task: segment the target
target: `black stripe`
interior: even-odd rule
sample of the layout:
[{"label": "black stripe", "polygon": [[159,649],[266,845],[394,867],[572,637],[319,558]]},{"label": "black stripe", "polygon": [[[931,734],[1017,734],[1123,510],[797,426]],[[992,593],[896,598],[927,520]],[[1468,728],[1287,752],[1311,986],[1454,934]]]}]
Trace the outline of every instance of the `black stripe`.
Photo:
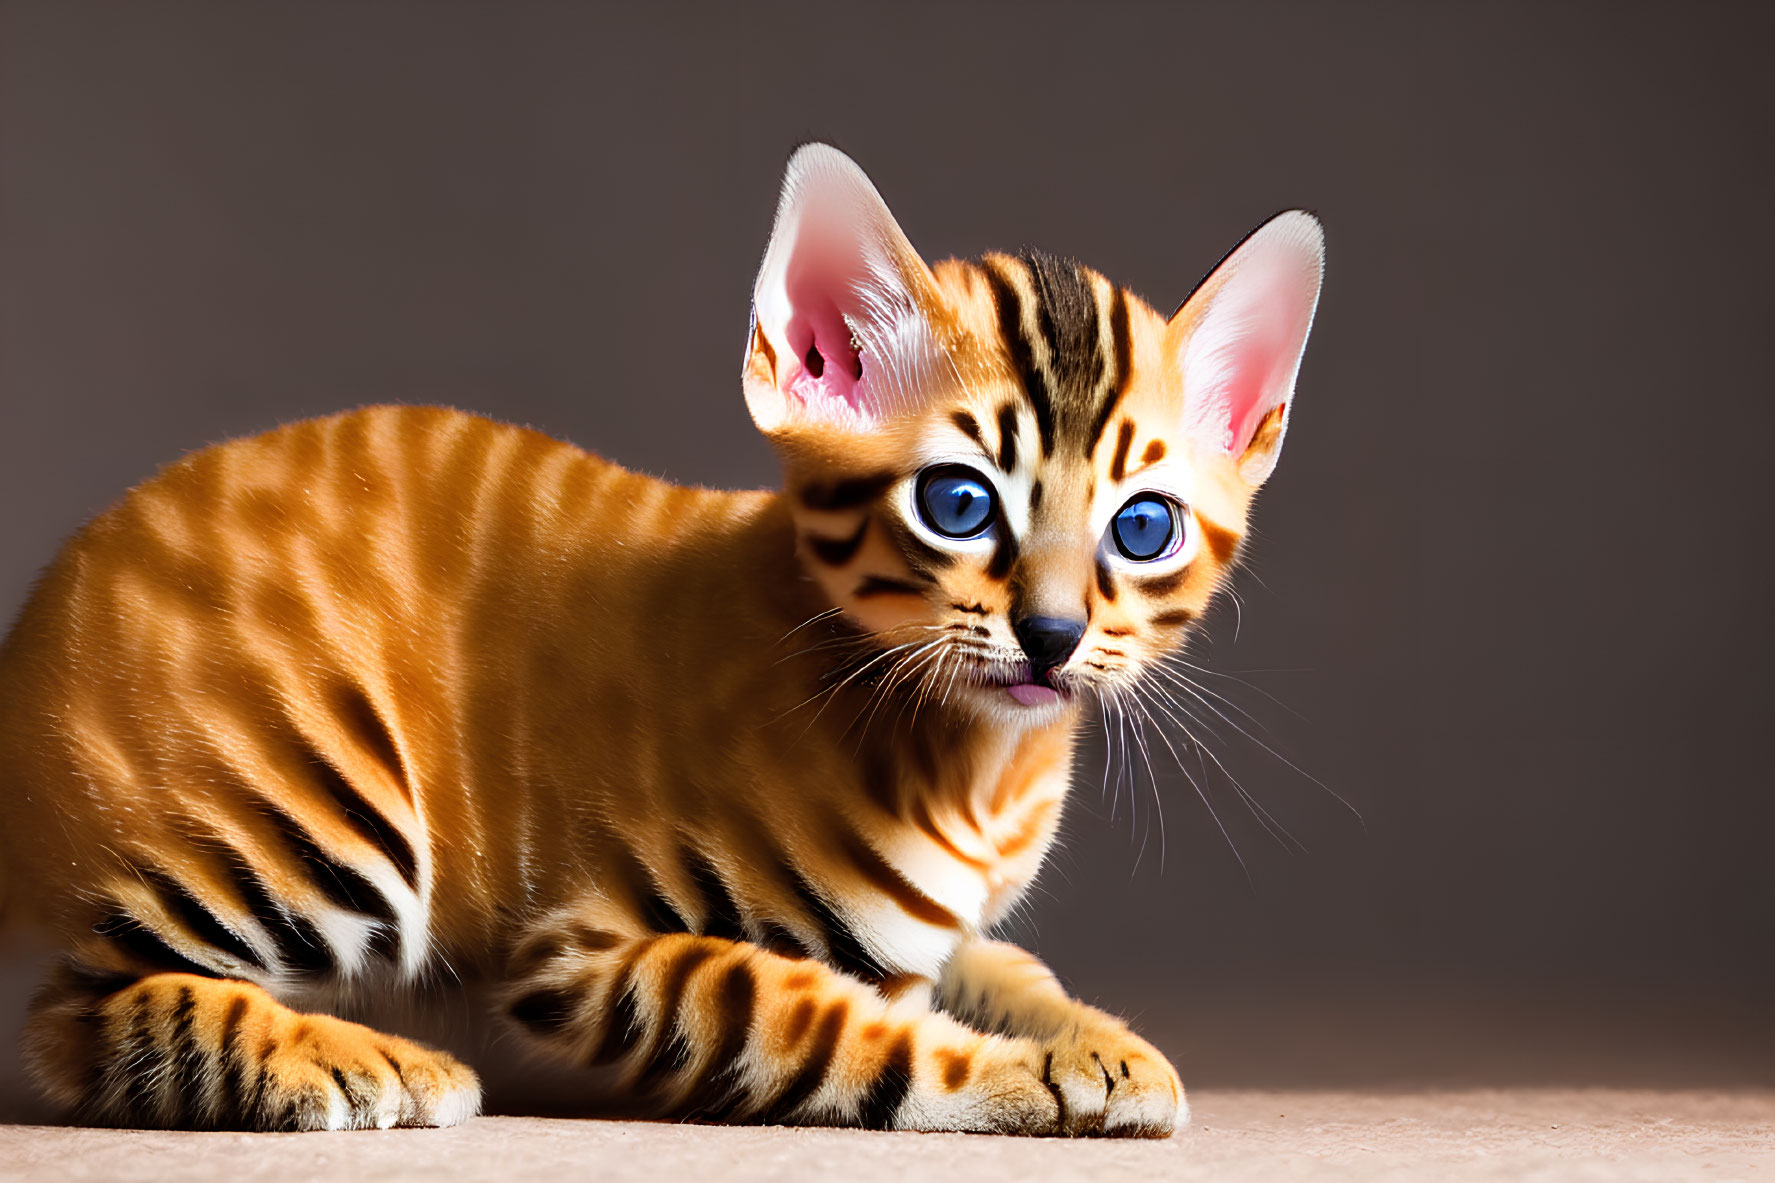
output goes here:
[{"label": "black stripe", "polygon": [[531,992],[517,999],[509,1006],[508,1011],[512,1018],[540,1037],[556,1035],[576,1018],[583,995],[577,991],[549,988]]},{"label": "black stripe", "polygon": [[664,1043],[649,1060],[631,1087],[639,1095],[654,1094],[661,1090],[669,1080],[685,1070],[693,1058],[694,1052],[682,1030],[674,1025],[666,1034]]},{"label": "black stripe", "polygon": [[841,999],[830,1006],[815,1029],[812,1048],[801,1069],[761,1119],[766,1124],[781,1124],[820,1087],[828,1073],[842,1029],[848,1015],[849,1004]]},{"label": "black stripe", "polygon": [[[779,882],[793,888],[796,878],[789,862],[777,846],[773,832],[747,811],[737,810],[726,815],[741,848],[750,852],[739,861],[755,875],[777,876]],[[813,960],[814,954],[799,934],[778,919],[760,916],[754,918],[756,945],[770,952],[794,959]]]},{"label": "black stripe", "polygon": [[852,535],[847,538],[832,538],[810,533],[806,535],[807,541],[816,558],[828,566],[840,567],[848,563],[856,554],[867,532],[870,520],[866,515]]},{"label": "black stripe", "polygon": [[758,939],[754,943],[766,951],[797,960],[812,960],[815,956],[801,941],[797,936],[784,926],[775,922],[766,921],[760,924]]},{"label": "black stripe", "polygon": [[740,942],[747,940],[742,914],[719,871],[712,862],[700,854],[687,851],[682,858],[687,871],[703,898],[704,916],[700,929],[702,935]]},{"label": "black stripe", "polygon": [[1053,1053],[1049,1051],[1045,1057],[1041,1080],[1053,1096],[1057,1104],[1059,1117],[1057,1124],[1058,1129],[1065,1130],[1067,1123],[1067,1107],[1064,1095],[1060,1087],[1053,1081],[1052,1074]]},{"label": "black stripe", "polygon": [[1110,419],[1124,396],[1131,380],[1131,341],[1126,291],[1118,286],[1112,303],[1111,316],[1115,371],[1113,383],[1099,410],[1091,430],[1083,445],[1086,458],[1093,455]]},{"label": "black stripe", "polygon": [[575,924],[572,928],[572,937],[575,944],[583,951],[600,951],[613,948],[626,942],[624,938],[615,933],[590,927],[584,924]]},{"label": "black stripe", "polygon": [[1019,254],[1029,271],[1034,299],[1038,331],[1047,348],[1051,368],[1057,369],[1063,356],[1062,346],[1057,329],[1050,272],[1059,266],[1059,260],[1042,252],[1031,251]]},{"label": "black stripe", "polygon": [[218,1124],[229,1126],[245,1123],[245,1078],[246,1066],[239,1050],[240,1028],[249,1004],[246,996],[237,994],[230,1002],[224,1015],[220,1035],[219,1065],[220,1069]]},{"label": "black stripe", "polygon": [[857,1116],[858,1125],[868,1129],[885,1129],[890,1127],[911,1086],[913,1063],[913,1042],[910,1030],[902,1030],[887,1053],[881,1070],[860,1103]]},{"label": "black stripe", "polygon": [[203,1055],[201,1049],[195,1043],[192,1030],[196,999],[194,991],[189,986],[181,986],[171,1016],[172,1028],[169,1039],[170,1057],[173,1067],[171,1087],[178,1114],[190,1121],[199,1116],[197,1089]]},{"label": "black stripe", "polygon": [[626,969],[613,985],[608,1019],[599,1046],[589,1061],[590,1066],[599,1066],[615,1062],[628,1054],[640,1040],[642,1030],[638,1007],[629,973]]},{"label": "black stripe", "polygon": [[662,892],[659,885],[644,863],[629,848],[619,846],[612,849],[613,869],[624,879],[633,895],[640,918],[652,934],[688,933],[692,929],[690,923]]},{"label": "black stripe", "polygon": [[741,962],[730,966],[718,987],[716,1009],[722,1028],[722,1038],[710,1055],[700,1079],[678,1108],[679,1115],[719,1121],[731,1117],[745,1096],[738,1078],[741,1057],[748,1041],[756,1003],[757,988],[755,976],[747,963]]},{"label": "black stripe", "polygon": [[865,577],[852,593],[855,598],[862,599],[885,595],[923,594],[925,584],[916,583],[901,579],[871,574]]},{"label": "black stripe", "polygon": [[1113,581],[1111,573],[1107,565],[1100,559],[1096,562],[1095,569],[1097,586],[1099,591],[1105,600],[1112,602],[1116,599],[1116,587]]},{"label": "black stripe", "polygon": [[861,476],[848,478],[832,482],[812,482],[800,490],[800,496],[804,504],[816,510],[831,511],[853,508],[872,502],[897,480],[897,475],[889,470]]},{"label": "black stripe", "polygon": [[654,1052],[633,1087],[643,1094],[654,1092],[687,1067],[693,1055],[687,1039],[677,1024],[683,995],[690,977],[715,951],[703,943],[681,950],[668,967],[659,988],[658,1021]]},{"label": "black stripe", "polygon": [[272,938],[284,966],[313,975],[324,973],[334,968],[331,953],[324,941],[310,922],[274,899],[242,853],[225,842],[218,840],[215,845],[226,873],[245,907]]},{"label": "black stripe", "polygon": [[257,953],[235,933],[226,927],[176,880],[160,871],[138,867],[139,876],[154,889],[169,913],[187,928],[193,936],[238,960],[261,969],[267,969]]},{"label": "black stripe", "polygon": [[[246,1103],[246,1111],[254,1114],[253,1127],[260,1129],[272,1129],[268,1119],[269,1115],[260,1112],[269,1083],[270,1069],[268,1061],[277,1047],[274,1037],[267,1036],[258,1045],[252,1061],[253,1075],[250,1097]],[[293,1117],[285,1111],[285,1121],[293,1126]]]},{"label": "black stripe", "polygon": [[390,961],[398,961],[401,944],[401,933],[397,924],[381,923],[371,929],[366,942],[366,951],[372,957]]},{"label": "black stripe", "polygon": [[283,808],[261,799],[260,811],[279,831],[286,845],[307,868],[309,881],[338,907],[397,926],[398,917],[391,904],[367,877],[351,865],[335,859],[318,843],[305,825]]},{"label": "black stripe", "polygon": [[1132,443],[1135,430],[1134,424],[1129,419],[1123,419],[1119,425],[1116,448],[1113,454],[1110,470],[1111,480],[1121,481],[1126,473],[1126,460]]},{"label": "black stripe", "polygon": [[136,959],[164,972],[185,973],[207,977],[219,976],[216,971],[193,961],[178,951],[158,934],[134,917],[124,913],[115,913],[94,924],[92,932],[108,940]]},{"label": "black stripe", "polygon": [[1082,426],[1085,410],[1095,402],[1105,374],[1106,362],[1102,326],[1103,312],[1084,270],[1075,262],[1032,250],[1020,256],[1029,272],[1036,303],[1038,327],[1048,349],[1048,364],[1056,417]]},{"label": "black stripe", "polygon": [[[121,1095],[122,1105],[101,1113],[101,1115],[140,1117],[149,1098],[143,1094],[143,1086],[159,1075],[166,1055],[153,1038],[150,1013],[151,995],[147,988],[138,991],[130,1007],[127,1034],[113,1043],[113,1049],[100,1074],[101,1085],[97,1091],[105,1095]],[[97,1101],[100,1097],[92,1096],[89,1101]]]},{"label": "black stripe", "polygon": [[942,927],[959,928],[961,923],[955,915],[908,880],[902,872],[885,858],[865,839],[840,818],[834,817],[831,824],[834,848],[881,893],[886,895],[907,914],[924,923]]},{"label": "black stripe", "polygon": [[1007,403],[1000,407],[997,416],[997,423],[1000,439],[997,462],[1002,471],[1009,473],[1014,469],[1017,458],[1017,417],[1014,403]]},{"label": "black stripe", "polygon": [[907,564],[915,573],[935,583],[933,572],[944,570],[953,565],[957,557],[954,553],[940,550],[921,540],[901,520],[890,518],[882,520],[887,529],[891,540],[901,552]]},{"label": "black stripe", "polygon": [[413,789],[390,728],[371,702],[363,689],[354,684],[342,682],[333,687],[330,696],[333,712],[362,749],[368,752],[382,765],[410,803],[413,799]]},{"label": "black stripe", "polygon": [[829,963],[844,972],[866,979],[880,979],[888,971],[839,915],[800,874],[793,874],[793,885],[797,897],[823,935],[827,946]]},{"label": "black stripe", "polygon": [[359,1118],[366,1116],[372,1111],[374,1097],[367,1086],[371,1083],[355,1071],[349,1077],[341,1067],[336,1066],[331,1069],[331,1074],[336,1086],[347,1101],[352,1115]]},{"label": "black stripe", "polygon": [[511,978],[527,976],[547,963],[558,959],[564,953],[563,942],[557,934],[545,933],[527,939],[516,948],[507,960],[506,974]]},{"label": "black stripe", "polygon": [[951,413],[951,421],[985,452],[987,448],[979,423],[970,412],[964,410],[958,410]]},{"label": "black stripe", "polygon": [[1044,456],[1052,453],[1054,434],[1052,396],[1047,375],[1036,365],[1032,345],[1024,330],[1020,297],[1015,288],[995,266],[989,265],[982,268],[991,289],[998,318],[1001,338],[1009,357],[1014,374],[1022,386],[1035,414]]},{"label": "black stripe", "polygon": [[302,745],[304,759],[316,781],[336,802],[352,827],[366,843],[380,849],[397,870],[404,882],[417,894],[418,888],[417,860],[412,844],[343,774],[305,741]]},{"label": "black stripe", "polygon": [[994,531],[996,545],[985,573],[997,581],[1006,578],[1014,566],[1020,553],[1020,543],[1011,529],[1001,507],[996,510],[997,518]]},{"label": "black stripe", "polygon": [[1039,510],[1043,500],[1044,492],[1043,483],[1039,480],[1035,480],[1032,484],[1029,504],[1032,513]]},{"label": "black stripe", "polygon": [[672,905],[666,897],[656,889],[642,896],[639,904],[642,922],[654,934],[687,933],[691,931],[689,923]]},{"label": "black stripe", "polygon": [[1189,576],[1190,569],[1186,567],[1167,575],[1134,580],[1135,586],[1145,594],[1153,596],[1164,596],[1175,592]]}]

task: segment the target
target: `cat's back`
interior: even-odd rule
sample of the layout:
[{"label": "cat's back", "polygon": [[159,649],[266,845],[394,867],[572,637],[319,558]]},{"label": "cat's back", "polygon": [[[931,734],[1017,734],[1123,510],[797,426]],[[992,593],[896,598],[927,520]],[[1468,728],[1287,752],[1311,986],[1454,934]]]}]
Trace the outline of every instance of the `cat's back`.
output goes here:
[{"label": "cat's back", "polygon": [[240,653],[322,643],[344,644],[413,619],[433,620],[461,601],[467,582],[527,564],[526,549],[565,544],[570,533],[598,528],[585,520],[597,490],[645,479],[538,432],[440,406],[376,406],[298,422],[194,451],[133,488],[69,538],[34,590],[0,653],[0,702],[19,678],[47,672],[32,660],[48,661],[60,676],[94,677],[147,652],[194,647],[204,638]]}]

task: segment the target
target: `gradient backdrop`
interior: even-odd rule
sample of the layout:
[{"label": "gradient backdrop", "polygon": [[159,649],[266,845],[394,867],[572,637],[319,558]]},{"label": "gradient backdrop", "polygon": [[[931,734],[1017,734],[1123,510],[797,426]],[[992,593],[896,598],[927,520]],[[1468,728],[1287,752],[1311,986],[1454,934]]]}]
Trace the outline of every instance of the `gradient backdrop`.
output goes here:
[{"label": "gradient backdrop", "polygon": [[29,4],[0,2],[0,615],[10,616],[62,536],[160,463],[207,442],[367,401],[440,400],[539,426],[647,472],[716,485],[771,483],[775,464],[745,415],[737,381],[748,296],[787,153],[803,138],[829,138],[864,165],[927,257],[1033,244],[1077,256],[1169,308],[1256,222],[1290,204],[1316,208],[1329,228],[1329,279],[1284,460],[1259,505],[1253,563],[1198,650],[1237,727],[1214,719],[1226,768],[1300,840],[1296,850],[1267,837],[1226,777],[1209,768],[1204,801],[1162,753],[1106,795],[1101,748],[1085,756],[1067,837],[1018,929],[1087,997],[1138,1015],[1195,1084],[1445,1081],[1775,1082],[1775,804],[1767,743],[1775,653],[1769,489],[1771,281],[1772,10],[1733,5],[1144,4],[599,6],[567,3]]}]

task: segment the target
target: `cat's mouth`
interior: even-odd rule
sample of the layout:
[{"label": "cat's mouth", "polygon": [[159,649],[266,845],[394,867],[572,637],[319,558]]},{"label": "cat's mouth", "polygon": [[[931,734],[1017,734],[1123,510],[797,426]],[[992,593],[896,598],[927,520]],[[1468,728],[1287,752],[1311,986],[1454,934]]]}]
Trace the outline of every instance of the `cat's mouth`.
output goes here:
[{"label": "cat's mouth", "polygon": [[1073,696],[1072,689],[1064,682],[1054,680],[1052,674],[1038,680],[1029,662],[995,663],[975,665],[972,674],[973,684],[986,689],[1000,691],[1020,706],[1035,708],[1059,705],[1070,702]]}]

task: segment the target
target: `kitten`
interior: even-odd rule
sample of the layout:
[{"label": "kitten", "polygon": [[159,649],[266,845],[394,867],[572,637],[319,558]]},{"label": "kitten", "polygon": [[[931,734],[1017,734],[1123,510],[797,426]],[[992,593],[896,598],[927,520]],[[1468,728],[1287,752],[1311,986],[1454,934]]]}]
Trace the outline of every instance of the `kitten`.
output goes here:
[{"label": "kitten", "polygon": [[1182,1086],[1164,1056],[1113,1016],[1070,999],[1040,960],[987,936],[1034,880],[1062,815],[1075,735],[1092,699],[1125,691],[1182,642],[1234,564],[1251,499],[1274,465],[1321,282],[1323,236],[1311,215],[1285,212],[1251,235],[1169,320],[1093,271],[1041,253],[925,265],[857,166],[818,144],[794,155],[757,287],[742,389],[786,471],[782,493],[685,489],[629,472],[548,437],[443,408],[372,407],[205,449],[170,466],[78,532],[36,588],[0,654],[0,812],[11,897],[34,904],[66,940],[67,959],[34,1003],[26,1057],[41,1088],[89,1122],[295,1130],[456,1124],[478,1111],[477,1077],[453,1057],[334,1016],[355,998],[459,980],[493,986],[505,1022],[559,1062],[592,1066],[584,1087],[645,1115],[906,1129],[1165,1136],[1187,1117]]}]

